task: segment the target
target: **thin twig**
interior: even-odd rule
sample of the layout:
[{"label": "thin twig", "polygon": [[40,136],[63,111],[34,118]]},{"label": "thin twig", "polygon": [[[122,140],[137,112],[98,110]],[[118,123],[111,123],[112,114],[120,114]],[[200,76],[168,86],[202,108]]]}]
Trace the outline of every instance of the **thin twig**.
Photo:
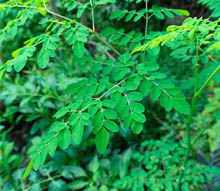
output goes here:
[{"label": "thin twig", "polygon": [[148,30],[148,23],[149,19],[148,15],[149,17],[148,12],[148,0],[146,0],[145,5],[146,10],[145,23],[145,36],[147,36]]},{"label": "thin twig", "polygon": [[124,79],[118,82],[118,83],[113,86],[99,97],[97,99],[99,100],[108,95],[114,88],[119,87],[119,85],[123,83],[126,79]]},{"label": "thin twig", "polygon": [[[48,13],[56,17],[67,21],[72,23],[80,25],[85,28],[90,32],[94,34],[97,39],[99,40],[105,45],[113,51],[116,55],[120,56],[120,52],[105,40],[105,38],[101,36],[101,35],[94,31],[94,28],[92,29],[85,25],[79,22],[78,22],[75,20],[62,15],[51,10],[47,7],[45,0],[43,0],[43,4],[44,8],[46,11]],[[16,7],[21,8],[38,9],[38,8],[33,6],[29,6],[16,4],[14,5],[7,5],[7,7],[11,7],[12,8]]]},{"label": "thin twig", "polygon": [[[52,177],[51,176],[46,179],[45,179],[36,183],[41,184],[49,182],[58,178],[61,178],[63,176],[61,175],[57,175]],[[27,191],[31,189],[32,186],[28,186],[28,187],[23,190],[23,191]]]},{"label": "thin twig", "polygon": [[[115,57],[109,52],[103,48],[103,50],[108,57],[113,60],[115,60]],[[90,41],[87,43],[90,44],[94,46],[98,46],[98,44],[96,42]],[[105,46],[100,45],[100,46],[105,47]]]},{"label": "thin twig", "polygon": [[110,44],[101,36],[96,32],[92,29],[85,25],[81,23],[64,16],[52,11],[53,10],[48,9],[46,4],[45,1],[43,1],[44,7],[47,12],[55,16],[68,21],[73,23],[78,24],[86,28],[89,32],[93,33],[96,37],[98,39],[104,44],[108,47],[112,49],[113,52],[119,56],[120,54],[118,50],[116,49]]},{"label": "thin twig", "polygon": [[[191,131],[191,125],[193,121],[193,117],[196,113],[196,109],[197,97],[193,96],[192,100],[191,101],[191,115],[189,115],[187,119],[186,134],[187,144],[186,155],[183,161],[183,168],[181,173],[180,176],[178,185],[180,190],[182,190],[181,186],[182,180],[184,177],[185,173],[184,169],[185,170],[187,163],[190,158],[190,153],[192,149]],[[195,82],[193,82],[197,85],[198,83],[198,75],[199,61],[199,46],[200,48],[197,37],[196,35],[195,40],[195,51],[196,49],[195,56],[195,65],[194,70]],[[194,95],[197,90],[197,86],[196,85],[194,88]]]},{"label": "thin twig", "polygon": [[43,4],[46,11],[50,14],[56,17],[66,20],[70,22],[74,22],[75,24],[76,21],[64,16],[59,14],[60,13],[53,12],[52,10],[48,9],[47,4],[46,6],[45,0],[43,0]]},{"label": "thin twig", "polygon": [[213,78],[219,71],[220,73],[220,64],[217,68],[216,66],[216,69],[209,75],[207,79],[199,89],[194,95],[194,98],[196,98],[200,96],[202,92]]},{"label": "thin twig", "polygon": [[92,29],[94,33],[95,31],[95,24],[94,11],[94,0],[90,0],[91,11],[92,23]]}]

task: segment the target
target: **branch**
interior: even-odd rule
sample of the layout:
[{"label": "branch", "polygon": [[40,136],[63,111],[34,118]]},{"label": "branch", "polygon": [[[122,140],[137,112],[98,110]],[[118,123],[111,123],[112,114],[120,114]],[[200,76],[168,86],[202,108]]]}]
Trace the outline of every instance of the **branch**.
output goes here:
[{"label": "branch", "polygon": [[50,14],[57,17],[73,23],[78,24],[84,27],[90,32],[94,34],[97,38],[99,40],[104,44],[111,49],[112,49],[112,50],[115,54],[119,56],[120,54],[121,53],[105,40],[105,38],[104,38],[92,29],[85,25],[81,23],[64,16],[52,11],[53,10],[48,9],[47,4],[46,6],[45,0],[43,0],[43,4],[46,11]]},{"label": "branch", "polygon": [[199,96],[200,96],[200,95],[205,88],[217,73],[220,72],[220,64],[217,68],[216,66],[216,69],[209,75],[207,79],[200,88],[194,95],[193,97],[196,98]]}]

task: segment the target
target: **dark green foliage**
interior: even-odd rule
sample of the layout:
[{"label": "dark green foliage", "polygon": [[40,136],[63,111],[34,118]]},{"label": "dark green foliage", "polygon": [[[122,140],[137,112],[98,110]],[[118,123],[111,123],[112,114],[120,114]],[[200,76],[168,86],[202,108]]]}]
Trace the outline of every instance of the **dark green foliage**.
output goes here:
[{"label": "dark green foliage", "polygon": [[[196,160],[197,151],[202,150],[207,156],[218,147],[219,121],[219,73],[220,69],[219,58],[220,39],[219,34],[219,20],[189,17],[190,11],[180,8],[174,8],[172,3],[163,4],[158,1],[130,0],[123,1],[115,0],[99,0],[79,1],[59,0],[55,1],[39,0],[20,1],[8,0],[0,4],[0,76],[0,123],[6,136],[0,142],[6,150],[3,163],[0,163],[3,167],[0,187],[3,191],[12,190],[38,191],[43,190],[98,190],[105,191],[130,190],[135,191],[148,190],[152,191],[203,190],[212,178],[218,176],[219,172],[218,168],[210,167]],[[218,17],[218,6],[213,6],[214,1],[200,1],[213,10],[212,17]],[[181,25],[166,25],[180,20]],[[14,144],[7,142],[11,140]],[[12,176],[8,175],[13,171]]]},{"label": "dark green foliage", "polygon": [[210,1],[206,0],[199,0],[200,3],[207,6],[212,12],[212,17],[220,17],[220,2],[217,0],[208,0]]}]

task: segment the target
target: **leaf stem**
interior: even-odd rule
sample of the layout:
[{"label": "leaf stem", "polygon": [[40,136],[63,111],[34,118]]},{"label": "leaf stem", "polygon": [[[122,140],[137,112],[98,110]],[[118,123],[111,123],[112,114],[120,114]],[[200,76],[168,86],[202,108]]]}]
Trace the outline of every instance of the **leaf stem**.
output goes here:
[{"label": "leaf stem", "polygon": [[[89,32],[94,34],[98,40],[99,40],[105,45],[113,51],[116,55],[120,56],[120,52],[109,43],[106,41],[104,37],[103,37],[98,33],[94,30],[95,26],[95,23],[93,28],[89,28],[89,27],[75,20],[62,15],[51,10],[47,7],[45,0],[41,1],[43,2],[44,10],[45,8],[46,12],[58,18],[68,21],[68,22],[77,24],[83,26],[81,27],[85,27]],[[37,11],[38,7],[33,6],[23,5],[16,4],[14,5],[6,5],[6,7],[9,7],[13,8],[17,7],[19,8],[36,9]]]},{"label": "leaf stem", "polygon": [[217,66],[213,72],[209,75],[207,79],[199,89],[200,90],[196,91],[193,97],[196,98],[200,96],[202,92],[213,78],[219,71],[220,73],[220,65],[218,66]]},{"label": "leaf stem", "polygon": [[119,51],[117,50],[110,44],[101,36],[94,30],[85,25],[81,23],[64,16],[52,11],[51,10],[47,8],[47,6],[45,2],[45,0],[43,0],[44,7],[47,12],[55,16],[73,23],[78,24],[86,28],[89,32],[94,33],[94,34],[97,38],[98,39],[109,48],[111,48],[114,53],[118,55],[120,55]]},{"label": "leaf stem", "polygon": [[[184,176],[185,172],[184,171],[186,167],[188,161],[190,157],[190,153],[192,149],[191,138],[191,125],[193,121],[193,117],[196,113],[196,107],[197,97],[193,97],[191,101],[191,115],[189,115],[186,121],[186,139],[187,144],[186,153],[183,163],[183,168],[181,174],[180,172],[179,182],[178,184],[179,190],[182,190],[182,185],[181,187],[182,180]],[[198,79],[198,75],[199,57],[199,49],[198,40],[196,36],[195,38],[195,59],[194,74],[195,80],[194,95],[197,89]]]},{"label": "leaf stem", "polygon": [[94,4],[94,0],[90,0],[91,10],[92,24],[92,29],[94,33],[95,31],[95,24],[94,11],[94,6],[95,8]]},{"label": "leaf stem", "polygon": [[145,21],[145,36],[147,36],[148,30],[148,23],[149,19],[148,10],[148,1],[150,0],[146,0],[145,5],[146,10]]}]

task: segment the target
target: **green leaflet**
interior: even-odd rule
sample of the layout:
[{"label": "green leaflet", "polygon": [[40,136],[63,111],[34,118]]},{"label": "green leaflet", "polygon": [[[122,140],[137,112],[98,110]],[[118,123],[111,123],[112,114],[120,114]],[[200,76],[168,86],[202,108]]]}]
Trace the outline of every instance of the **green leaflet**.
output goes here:
[{"label": "green leaflet", "polygon": [[105,109],[104,112],[104,114],[107,119],[111,119],[112,120],[117,119],[118,116],[117,115],[116,111],[115,111],[112,109]]},{"label": "green leaflet", "polygon": [[[64,37],[66,40],[68,44],[72,46],[73,52],[76,57],[77,58],[81,58],[86,52],[86,50],[84,46],[85,42],[87,42],[87,39],[89,34],[88,30],[84,27],[80,25],[77,25],[73,28],[72,26],[68,26],[66,32],[65,31]],[[85,9],[88,4],[87,5],[80,11],[84,11]],[[83,12],[78,12],[79,15],[83,14],[81,13]]]},{"label": "green leaflet", "polygon": [[78,145],[81,143],[83,136],[84,130],[84,126],[80,120],[77,122],[80,124],[78,124],[73,128],[72,137],[74,143]]},{"label": "green leaflet", "polygon": [[47,155],[47,151],[46,150],[42,150],[36,153],[34,153],[30,156],[32,156],[33,166],[34,169],[36,170],[40,168],[44,163],[46,159]]},{"label": "green leaflet", "polygon": [[142,79],[141,77],[137,75],[138,76],[132,77],[134,78],[129,78],[126,82],[126,83],[124,87],[127,91],[136,90],[138,87]]},{"label": "green leaflet", "polygon": [[20,72],[24,67],[26,65],[27,59],[25,56],[19,56],[16,60],[16,61],[10,63],[13,65],[16,72]]},{"label": "green leaflet", "polygon": [[43,69],[46,68],[49,62],[50,57],[50,53],[46,51],[48,50],[44,49],[46,48],[42,48],[40,51],[39,55],[38,56],[38,66]]},{"label": "green leaflet", "polygon": [[58,119],[64,116],[69,112],[70,112],[70,108],[68,107],[63,107],[57,111],[54,116],[57,120]]},{"label": "green leaflet", "polygon": [[[133,133],[138,134],[140,134],[143,129],[143,124],[142,123],[134,122],[131,124],[131,129]],[[145,117],[144,120],[145,122]]]},{"label": "green leaflet", "polygon": [[25,66],[28,60],[28,58],[33,56],[35,49],[35,47],[25,47],[20,49],[19,49],[14,52],[13,55],[14,59],[7,61],[7,64],[14,67],[14,69],[16,72],[20,72]]},{"label": "green leaflet", "polygon": [[137,122],[142,123],[146,122],[144,121],[146,120],[144,115],[140,113],[133,112],[131,115],[131,118]]},{"label": "green leaflet", "polygon": [[50,58],[55,56],[55,51],[58,46],[59,39],[58,37],[54,35],[55,36],[46,36],[44,40],[43,39],[43,44],[41,49],[38,55],[37,63],[40,68],[43,69],[47,67],[49,63],[50,59]]},{"label": "green leaflet", "polygon": [[33,168],[33,164],[32,161],[30,161],[25,169],[25,170],[22,176],[22,180],[25,180],[30,174]]},{"label": "green leaflet", "polygon": [[96,147],[98,151],[102,154],[104,154],[106,151],[107,147],[109,143],[110,138],[110,134],[105,128],[101,128],[99,132],[97,134],[95,138]]},{"label": "green leaflet", "polygon": [[73,182],[69,185],[69,188],[76,190],[82,189],[88,185],[88,182],[81,180],[77,180]]},{"label": "green leaflet", "polygon": [[78,113],[80,114],[76,114],[71,117],[71,119],[70,124],[71,122],[72,136],[73,142],[78,145],[81,143],[83,136],[85,127],[88,123],[89,116],[87,115],[89,114],[83,113]]},{"label": "green leaflet", "polygon": [[117,124],[113,121],[111,120],[117,119],[117,113],[113,110],[109,109],[105,109],[101,108],[101,110],[96,113],[93,118],[93,129],[94,133],[97,133],[100,129],[104,127],[109,130],[109,131],[114,133],[119,131],[119,128]]},{"label": "green leaflet", "polygon": [[84,44],[80,42],[77,42],[74,44],[73,51],[76,57],[77,56],[79,58],[81,58],[83,55],[85,51]]},{"label": "green leaflet", "polygon": [[[58,137],[60,135],[54,136],[54,134],[48,134],[47,137],[48,135],[48,140],[47,138],[45,142],[42,142],[45,144],[45,148],[43,149],[47,150],[43,152],[47,152],[50,156],[53,156],[54,155],[56,150],[58,146],[59,143],[60,145]],[[52,138],[52,140],[49,139]]]},{"label": "green leaflet", "polygon": [[178,99],[174,99],[172,102],[173,106],[178,112],[189,115],[191,112],[190,106],[189,105],[186,101],[185,99],[177,98]]},{"label": "green leaflet", "polygon": [[72,142],[71,131],[68,129],[64,129],[66,130],[63,130],[59,136],[58,143],[59,141],[59,145],[61,149],[65,149],[69,147],[69,146]]},{"label": "green leaflet", "polygon": [[104,113],[101,111],[100,111],[96,113],[93,118],[93,124],[94,130],[93,128],[94,132],[98,132],[103,126],[105,118],[104,120]]},{"label": "green leaflet", "polygon": [[51,126],[50,128],[50,132],[59,132],[69,127],[67,125],[65,122],[58,121],[55,121]]},{"label": "green leaflet", "polygon": [[98,169],[100,166],[100,164],[97,156],[95,156],[89,164],[88,167],[89,171],[95,173]]},{"label": "green leaflet", "polygon": [[114,133],[119,131],[119,128],[117,124],[113,121],[108,120],[110,121],[105,121],[103,125],[104,125],[105,128],[109,130],[109,131]]}]

